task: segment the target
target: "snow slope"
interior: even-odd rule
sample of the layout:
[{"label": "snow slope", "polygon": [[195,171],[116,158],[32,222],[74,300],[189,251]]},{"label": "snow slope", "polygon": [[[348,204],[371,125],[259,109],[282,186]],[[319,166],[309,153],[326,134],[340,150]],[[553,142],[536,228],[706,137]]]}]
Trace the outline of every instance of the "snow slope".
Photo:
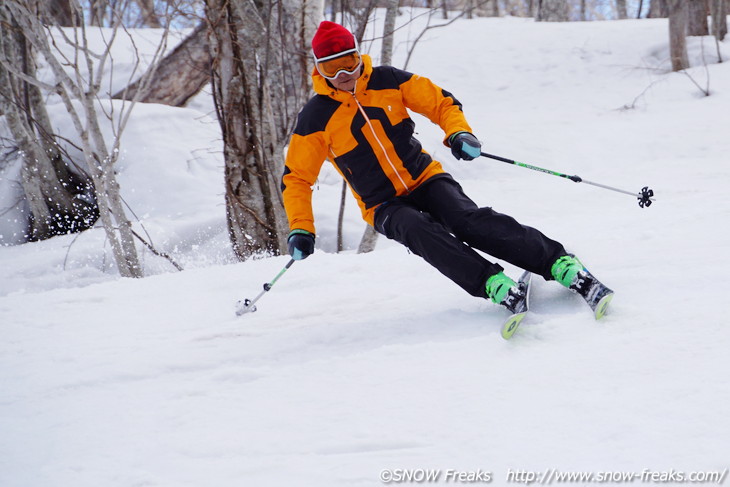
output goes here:
[{"label": "snow slope", "polygon": [[[607,318],[595,323],[583,301],[554,284],[534,279],[532,312],[510,342],[498,337],[504,310],[469,296],[404,249],[382,238],[373,254],[331,253],[340,184],[330,170],[323,174],[315,196],[320,252],[292,267],[259,303],[259,312],[236,319],[234,301],[255,295],[289,260],[284,256],[233,264],[226,248],[219,146],[204,98],[186,110],[140,106],[119,172],[126,197],[148,223],[152,238],[188,267],[182,274],[147,254],[148,279],[117,279],[98,233],[12,247],[0,247],[0,483],[3,487],[164,486],[378,486],[382,469],[431,469],[491,472],[493,485],[507,485],[509,471],[724,471],[729,465],[730,333],[720,304],[728,284],[730,141],[728,134],[730,64],[700,64],[689,72],[702,84],[709,75],[712,96],[703,97],[685,74],[668,74],[665,20],[548,24],[510,18],[465,20],[429,32],[408,66],[456,94],[486,151],[634,191],[648,184],[658,193],[655,205],[643,210],[630,197],[492,161],[456,162],[441,144],[440,130],[419,117],[418,135],[425,148],[445,164],[477,202],[508,213],[562,241],[617,293]],[[363,229],[352,203],[347,210],[347,241],[353,247]],[[714,44],[709,39],[691,41],[692,58],[713,60]],[[151,129],[160,135],[161,146],[137,147]],[[395,56],[396,65],[404,59],[405,28]],[[728,40],[720,47],[729,58]]]}]

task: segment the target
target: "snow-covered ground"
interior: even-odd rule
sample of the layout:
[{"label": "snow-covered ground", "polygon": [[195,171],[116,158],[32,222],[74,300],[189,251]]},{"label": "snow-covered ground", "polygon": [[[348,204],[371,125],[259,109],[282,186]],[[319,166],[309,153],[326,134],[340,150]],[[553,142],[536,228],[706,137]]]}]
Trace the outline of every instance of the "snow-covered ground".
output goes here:
[{"label": "snow-covered ground", "polygon": [[[703,97],[687,75],[669,73],[666,20],[541,24],[523,18],[461,20],[426,34],[408,67],[455,93],[486,151],[633,191],[649,184],[657,193],[656,204],[641,210],[632,197],[488,160],[454,161],[437,127],[418,117],[418,136],[427,150],[444,163],[476,201],[512,215],[563,242],[617,293],[609,315],[595,323],[585,303],[556,284],[534,279],[531,313],[509,343],[498,336],[504,310],[469,296],[403,248],[382,238],[373,254],[332,253],[340,183],[334,171],[325,169],[315,194],[320,252],[292,267],[259,303],[259,312],[236,318],[233,303],[256,294],[288,261],[286,256],[234,264],[226,241],[220,139],[206,94],[185,109],[139,105],[126,135],[118,173],[125,197],[157,245],[174,256],[188,269],[181,273],[148,252],[144,255],[149,278],[134,280],[117,278],[101,231],[0,249],[0,481],[2,487],[259,486],[376,486],[401,469],[441,469],[440,483],[463,484],[445,476],[448,469],[474,473],[475,484],[489,476],[494,486],[521,480],[514,471],[663,472],[728,471],[730,444],[730,329],[722,308],[730,266],[730,135],[730,63],[717,64],[713,39],[690,39],[691,76],[703,86],[709,76],[710,97]],[[346,243],[354,248],[364,228],[351,200],[346,219]],[[399,31],[394,65],[402,65],[409,28]],[[11,170],[2,173],[6,205]],[[63,123],[62,107],[50,107],[54,120]],[[730,40],[720,45],[725,59],[730,58]]]}]

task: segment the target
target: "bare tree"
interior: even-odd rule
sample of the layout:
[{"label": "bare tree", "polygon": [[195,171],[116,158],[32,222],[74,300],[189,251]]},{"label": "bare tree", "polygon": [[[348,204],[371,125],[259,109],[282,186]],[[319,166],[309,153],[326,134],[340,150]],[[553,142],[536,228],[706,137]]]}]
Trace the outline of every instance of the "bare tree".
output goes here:
[{"label": "bare tree", "polygon": [[570,10],[567,0],[537,0],[537,11],[535,19],[537,21],[550,21],[559,22],[568,21]]},{"label": "bare tree", "polygon": [[[89,0],[89,4],[90,16],[91,25],[96,26],[103,26],[105,21],[107,12],[106,13],[107,0]],[[76,0],[69,0],[69,2],[73,2]]]},{"label": "bare tree", "polygon": [[723,41],[728,32],[727,19],[727,3],[723,0],[710,0],[711,13],[712,17],[712,35],[714,35],[717,41]]},{"label": "bare tree", "polygon": [[340,198],[340,202],[337,222],[336,249],[338,253],[344,250],[344,236],[343,232],[344,226],[344,219],[347,196],[347,189],[348,187],[346,181],[343,180],[341,187]]},{"label": "bare tree", "polygon": [[[43,56],[54,79],[52,83],[44,83],[24,75],[24,80],[60,97],[69,115],[80,140],[85,163],[93,182],[101,221],[120,273],[124,277],[142,277],[143,273],[134,240],[135,236],[131,223],[125,212],[114,167],[120,153],[120,140],[136,101],[115,104],[101,98],[102,80],[114,41],[121,30],[122,12],[129,3],[123,2],[110,6],[106,12],[111,20],[111,28],[104,45],[91,47],[85,21],[85,12],[77,0],[69,0],[80,23],[68,31],[56,29],[43,25],[39,19],[44,18],[44,3],[39,0],[5,0],[5,4],[34,48]],[[153,66],[158,62],[166,46],[167,34],[166,30],[150,62]],[[102,135],[102,120],[111,125],[114,135],[110,143]],[[68,57],[63,48],[71,48],[73,54]],[[153,76],[155,71],[148,71],[148,76]]]},{"label": "bare tree", "polygon": [[687,6],[685,0],[667,0],[667,4],[669,12],[669,29],[670,55],[673,71],[678,71],[683,70],[689,67],[689,63],[686,45],[687,13]]},{"label": "bare tree", "polygon": [[74,14],[70,4],[72,3],[67,0],[47,0],[47,15],[46,22],[55,25],[68,27],[78,23],[78,19],[74,19]]},{"label": "bare tree", "polygon": [[211,26],[211,45],[213,64],[213,91],[224,143],[227,222],[233,249],[238,258],[244,260],[261,253],[277,254],[286,247],[287,226],[280,191],[280,178],[283,171],[283,149],[294,124],[296,115],[308,96],[309,88],[308,82],[309,50],[307,45],[321,16],[316,3],[297,0],[250,2],[243,0],[206,0],[206,16]]},{"label": "bare tree", "polygon": [[628,18],[627,9],[627,4],[626,0],[616,0],[617,14],[618,19],[626,19]]},{"label": "bare tree", "polygon": [[138,4],[141,11],[141,19],[142,24],[150,27],[157,28],[162,26],[160,19],[156,13],[155,10],[154,0],[137,0],[137,4]]},{"label": "bare tree", "polygon": [[93,225],[98,215],[91,182],[81,172],[71,170],[68,159],[64,157],[52,133],[50,122],[41,92],[37,85],[27,82],[24,78],[35,79],[36,64],[34,53],[28,44],[24,33],[8,9],[0,6],[0,22],[3,26],[0,33],[0,103],[22,160],[21,183],[30,212],[28,230],[25,238],[30,241],[45,239],[62,234],[81,231]]},{"label": "bare tree", "polygon": [[649,11],[647,15],[648,18],[667,18],[669,15],[669,9],[668,4],[669,0],[650,0]]},{"label": "bare tree", "polygon": [[[381,44],[381,55],[380,57],[382,65],[391,65],[392,59],[394,35],[396,19],[398,11],[399,0],[389,0],[387,6],[383,27],[383,38]],[[371,225],[367,225],[358,247],[358,253],[366,253],[374,250],[378,239],[378,233]]]},{"label": "bare tree", "polygon": [[391,65],[392,59],[394,36],[397,15],[398,15],[399,0],[388,0],[383,26],[383,38],[381,44],[381,52],[380,61],[382,65]]},{"label": "bare tree", "polygon": [[[207,21],[202,21],[172,52],[164,57],[159,64],[151,67],[155,72],[154,76],[142,75],[141,80],[149,80],[148,85],[139,98],[140,102],[165,104],[172,106],[183,106],[205,86],[211,80],[211,58],[210,49],[207,37]],[[142,83],[138,80],[113,95],[114,99],[132,100],[139,95],[139,91]]]},{"label": "bare tree", "polygon": [[[342,17],[341,23],[350,28],[358,43],[362,44],[364,34],[373,12],[377,5],[377,0],[365,0],[360,2],[347,0],[342,0],[339,4],[341,17]],[[340,196],[340,202],[338,214],[336,236],[336,246],[338,252],[344,250],[344,238],[343,233],[345,209],[347,200],[347,183],[343,179]],[[367,250],[370,246],[374,247],[377,236],[375,232],[368,227],[365,231],[359,247],[359,251],[366,252],[373,250]],[[390,2],[388,9],[395,8],[395,13],[397,13],[398,1],[395,0],[395,7]],[[392,19],[393,25],[390,29],[391,34],[394,29],[395,16]],[[386,14],[386,23],[390,15]],[[392,50],[392,34],[391,36],[391,52]],[[305,41],[310,42],[311,37]],[[337,17],[333,13],[333,18]]]},{"label": "bare tree", "polygon": [[709,35],[709,31],[707,18],[708,14],[708,6],[706,0],[687,0],[688,18],[687,35],[694,36],[704,36]]}]

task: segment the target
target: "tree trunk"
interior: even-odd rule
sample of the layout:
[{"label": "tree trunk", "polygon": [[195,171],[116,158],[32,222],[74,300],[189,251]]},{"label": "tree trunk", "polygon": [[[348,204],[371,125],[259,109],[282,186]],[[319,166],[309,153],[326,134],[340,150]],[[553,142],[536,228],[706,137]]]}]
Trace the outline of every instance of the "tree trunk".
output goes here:
[{"label": "tree trunk", "polygon": [[[114,130],[114,149],[109,151],[101,129],[98,106],[100,85],[96,76],[105,69],[106,55],[111,45],[95,45],[93,54],[88,44],[83,17],[79,23],[78,42],[67,48],[76,50],[71,58],[84,59],[86,63],[79,63],[69,66],[66,59],[57,57],[56,40],[50,39],[49,30],[38,20],[43,18],[43,2],[24,0],[5,0],[5,4],[20,25],[27,39],[44,57],[53,79],[52,85],[45,85],[58,94],[67,110],[81,143],[83,154],[94,184],[95,196],[104,230],[113,252],[115,262],[122,277],[142,277],[143,273],[136,250],[131,223],[125,213],[116,178],[114,165],[119,153],[119,141],[129,115],[129,110],[120,110],[119,120],[107,114]],[[116,23],[112,26],[112,32],[120,27],[121,16],[118,10],[112,17]],[[33,79],[34,84],[41,83]],[[54,40],[54,48],[50,47]]]},{"label": "tree trunk", "polygon": [[103,26],[106,14],[106,10],[107,0],[90,0],[90,7],[91,25],[96,26]]},{"label": "tree trunk", "polygon": [[569,6],[566,0],[537,0],[537,8],[536,21],[544,21],[561,22],[569,20]]},{"label": "tree trunk", "polygon": [[339,208],[337,224],[336,250],[338,253],[344,250],[344,237],[343,228],[345,209],[347,193],[348,186],[345,180],[343,179],[341,187],[340,203]]},{"label": "tree trunk", "polygon": [[80,175],[70,171],[51,132],[51,124],[39,88],[13,75],[10,70],[34,79],[36,67],[33,51],[29,48],[23,32],[6,9],[1,9],[0,20],[6,27],[0,33],[0,89],[5,96],[0,97],[0,101],[11,133],[22,157],[21,181],[30,212],[29,232],[25,237],[31,241],[46,239],[54,236],[83,230],[92,226],[98,217],[91,184]]},{"label": "tree trunk", "polygon": [[302,72],[310,51],[306,47],[310,39],[304,39],[305,32],[311,32],[313,28],[305,25],[320,19],[321,13],[314,15],[311,8],[292,0],[274,4],[267,0],[258,5],[242,0],[206,0],[206,16],[212,28],[210,39],[213,63],[213,91],[224,144],[227,219],[229,234],[235,254],[241,261],[258,254],[278,254],[285,249],[288,227],[281,199],[280,179],[283,172],[284,148],[298,112],[308,95],[309,87],[305,84],[306,74]]},{"label": "tree trunk", "polygon": [[142,25],[148,26],[153,28],[157,28],[161,27],[160,19],[155,12],[154,7],[154,0],[137,0],[137,4],[139,5],[141,12],[141,19]]},{"label": "tree trunk", "polygon": [[668,0],[650,0],[649,11],[646,18],[667,18],[669,15]]},{"label": "tree trunk", "polygon": [[381,45],[381,65],[391,65],[392,58],[395,24],[398,11],[399,0],[388,0],[383,29],[383,39]]},{"label": "tree trunk", "polygon": [[686,46],[687,10],[685,0],[668,0],[667,3],[669,10],[669,32],[670,54],[673,72],[689,68],[688,56]]},{"label": "tree trunk", "polygon": [[704,36],[709,35],[709,31],[707,18],[708,14],[706,0],[687,0],[688,16],[688,20],[687,35],[694,36]]},{"label": "tree trunk", "polygon": [[207,23],[203,20],[189,36],[180,43],[172,52],[162,59],[159,65],[154,67],[155,71],[152,77],[142,75],[141,79],[147,80],[148,86],[141,87],[139,80],[115,94],[111,98],[118,99],[133,100],[141,89],[139,101],[147,103],[156,103],[179,107],[183,106],[205,86],[211,80],[211,55],[207,35]]},{"label": "tree trunk", "polygon": [[78,19],[76,19],[72,9],[70,0],[47,0],[47,10],[48,14],[45,20],[48,24],[66,27],[70,27],[78,24]]},{"label": "tree trunk", "polygon": [[[389,0],[384,23],[383,33],[384,37],[381,46],[381,64],[386,65],[391,65],[392,59],[393,44],[395,24],[398,8],[399,0]],[[367,253],[373,251],[377,242],[378,234],[372,226],[367,225],[358,247],[358,253]]]},{"label": "tree trunk", "polygon": [[728,31],[726,2],[723,0],[711,0],[712,29],[712,33],[718,41],[723,41]]},{"label": "tree trunk", "polygon": [[626,19],[628,18],[627,11],[627,5],[626,0],[616,0],[617,14],[618,19]]}]

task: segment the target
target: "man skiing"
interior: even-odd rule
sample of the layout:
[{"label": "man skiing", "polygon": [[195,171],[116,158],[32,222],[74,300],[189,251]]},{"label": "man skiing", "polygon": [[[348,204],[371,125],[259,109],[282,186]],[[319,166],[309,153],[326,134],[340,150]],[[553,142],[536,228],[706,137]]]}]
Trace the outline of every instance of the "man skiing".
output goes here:
[{"label": "man skiing", "polygon": [[606,290],[575,256],[567,253],[563,245],[538,231],[488,207],[478,207],[439,163],[429,156],[413,136],[415,126],[406,109],[420,113],[441,127],[446,135],[444,143],[456,158],[468,161],[480,156],[481,146],[464,116],[461,105],[455,97],[426,78],[388,66],[373,67],[370,56],[360,53],[354,35],[339,24],[323,20],[311,42],[316,68],[312,74],[315,94],[301,110],[288,150],[282,182],[283,200],[291,230],[287,241],[292,259],[301,260],[313,253],[316,233],[311,201],[312,189],[324,160],[329,159],[347,182],[360,207],[364,219],[380,233],[403,244],[473,296],[490,299],[515,313],[526,307],[526,290],[505,274],[501,266],[482,257],[474,248],[550,280],[554,280],[588,298],[587,293],[598,286]]}]

